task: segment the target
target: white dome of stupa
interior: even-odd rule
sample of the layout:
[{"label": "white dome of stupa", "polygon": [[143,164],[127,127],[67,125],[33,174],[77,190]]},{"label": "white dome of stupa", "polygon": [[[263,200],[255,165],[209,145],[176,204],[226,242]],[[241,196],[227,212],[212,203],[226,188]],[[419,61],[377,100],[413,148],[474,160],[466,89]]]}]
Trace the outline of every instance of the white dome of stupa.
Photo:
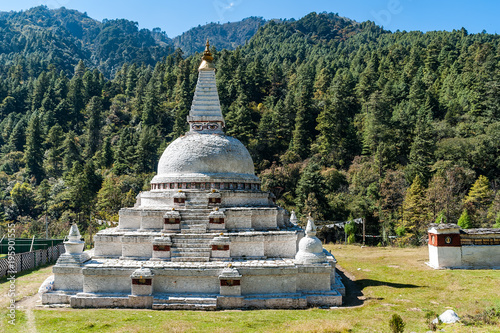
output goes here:
[{"label": "white dome of stupa", "polygon": [[159,161],[158,166],[158,172],[151,183],[186,182],[208,182],[212,181],[227,182],[244,182],[261,183],[255,174],[253,161],[248,151],[242,143],[235,138],[223,135],[213,134],[207,134],[189,133],[189,134],[179,138],[174,141],[166,148]]}]

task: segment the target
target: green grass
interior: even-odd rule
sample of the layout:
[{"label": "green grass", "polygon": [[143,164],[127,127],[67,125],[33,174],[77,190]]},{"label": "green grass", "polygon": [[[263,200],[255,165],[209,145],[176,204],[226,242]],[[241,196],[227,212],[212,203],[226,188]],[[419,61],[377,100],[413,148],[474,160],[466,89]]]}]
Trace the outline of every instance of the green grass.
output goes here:
[{"label": "green grass", "polygon": [[[395,248],[363,248],[356,246],[326,246],[336,257],[340,265],[355,277],[362,294],[363,306],[331,309],[286,310],[221,311],[213,312],[130,310],[104,309],[93,310],[59,309],[34,309],[37,332],[233,332],[389,332],[388,321],[395,312],[402,317],[406,325],[405,332],[428,332],[425,316],[427,311],[433,311],[439,314],[450,308],[457,312],[459,316],[480,314],[486,309],[496,306],[500,308],[500,270],[434,270],[426,266],[425,262],[428,258],[426,247],[405,249]],[[460,323],[449,325],[439,325],[448,332],[500,332],[499,322],[488,325],[466,326]],[[26,321],[22,314],[14,332],[27,332]],[[37,283],[44,281],[41,275],[26,275],[17,280],[22,280],[37,277]],[[47,276],[50,272],[46,270],[43,276]]]}]

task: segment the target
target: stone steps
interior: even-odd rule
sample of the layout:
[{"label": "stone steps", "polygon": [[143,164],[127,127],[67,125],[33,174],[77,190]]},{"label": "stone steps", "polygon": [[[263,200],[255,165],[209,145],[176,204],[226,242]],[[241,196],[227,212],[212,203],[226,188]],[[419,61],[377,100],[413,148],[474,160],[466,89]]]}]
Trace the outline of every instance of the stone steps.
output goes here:
[{"label": "stone steps", "polygon": [[182,253],[190,252],[194,253],[201,252],[210,252],[211,250],[211,248],[209,247],[199,247],[197,248],[183,248],[179,250],[172,250],[172,253],[177,253],[184,252]]},{"label": "stone steps", "polygon": [[[204,238],[202,239],[179,239],[171,242],[173,246],[186,247],[191,247],[208,246],[210,243],[211,239]],[[196,235],[194,234],[181,234],[184,235]]]},{"label": "stone steps", "polygon": [[172,245],[171,260],[175,262],[186,262],[190,261],[203,262],[208,262],[210,259],[211,250],[210,241],[213,239],[214,235],[210,234],[206,234],[206,225],[203,225],[204,229],[199,227],[192,229],[182,229],[180,234],[178,234],[172,237]]},{"label": "stone steps", "polygon": [[171,261],[174,262],[209,262],[211,258],[207,257],[203,256],[204,257],[200,257],[190,256],[192,257],[184,256],[180,256],[176,257],[171,257]]},{"label": "stone steps", "polygon": [[199,213],[193,214],[181,213],[181,218],[188,219],[208,219],[209,217],[209,213]]},{"label": "stone steps", "polygon": [[172,251],[172,255],[175,257],[209,257],[210,255],[210,250],[204,251],[186,251],[182,250],[184,251]]},{"label": "stone steps", "polygon": [[211,311],[216,310],[217,306],[217,297],[208,297],[194,296],[190,297],[174,296],[165,296],[165,298],[154,298],[152,308],[156,310],[196,310]]},{"label": "stone steps", "polygon": [[205,228],[196,227],[192,227],[183,229],[181,229],[181,234],[193,234],[206,233],[206,226],[205,224]]},{"label": "stone steps", "polygon": [[193,240],[206,239],[210,240],[214,238],[215,236],[214,234],[206,233],[197,235],[185,234],[176,234],[171,236],[172,241],[179,240]]},{"label": "stone steps", "polygon": [[181,220],[181,224],[193,226],[191,225],[206,225],[210,222],[209,221],[208,219],[191,219],[187,220]]}]

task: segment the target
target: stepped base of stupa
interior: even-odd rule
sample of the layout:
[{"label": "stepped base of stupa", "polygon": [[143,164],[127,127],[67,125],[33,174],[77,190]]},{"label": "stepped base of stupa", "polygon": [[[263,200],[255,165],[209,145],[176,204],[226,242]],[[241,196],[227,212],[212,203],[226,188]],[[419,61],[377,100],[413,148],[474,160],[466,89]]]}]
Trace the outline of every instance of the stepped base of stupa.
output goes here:
[{"label": "stepped base of stupa", "polygon": [[[81,268],[83,291],[61,290],[64,285],[73,284],[69,279],[76,273],[74,267],[59,267],[55,272],[54,291],[43,294],[42,300],[44,304],[67,304],[75,308],[149,308],[161,310],[202,310],[260,308],[277,308],[296,309],[319,306],[340,306],[345,289],[339,277],[335,272],[335,259],[329,254],[327,263],[317,265],[296,265],[293,259],[272,258],[251,260],[243,259],[235,259],[231,261],[185,262],[162,261],[158,260],[92,259]],[[134,295],[131,275],[141,267],[155,272],[151,284],[138,286],[148,289],[143,295]],[[239,273],[226,276],[222,273],[230,264],[231,270]]]}]

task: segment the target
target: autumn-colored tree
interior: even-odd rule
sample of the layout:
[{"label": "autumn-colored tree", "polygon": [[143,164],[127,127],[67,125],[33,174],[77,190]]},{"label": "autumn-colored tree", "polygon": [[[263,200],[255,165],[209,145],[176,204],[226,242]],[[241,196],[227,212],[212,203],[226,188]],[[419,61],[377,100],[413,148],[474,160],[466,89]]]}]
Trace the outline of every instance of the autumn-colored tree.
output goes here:
[{"label": "autumn-colored tree", "polygon": [[488,208],[492,201],[493,197],[493,193],[490,187],[488,178],[482,175],[480,175],[476,181],[475,181],[464,200],[464,205],[470,212],[472,222],[472,226],[483,227],[491,226],[487,219],[487,212]]},{"label": "autumn-colored tree", "polygon": [[422,238],[426,233],[427,226],[431,221],[428,220],[428,211],[425,200],[425,191],[419,176],[417,174],[412,184],[406,193],[403,204],[403,210],[402,217],[398,224],[398,228],[404,230],[404,234],[401,238],[401,243],[416,244],[421,244]]}]

